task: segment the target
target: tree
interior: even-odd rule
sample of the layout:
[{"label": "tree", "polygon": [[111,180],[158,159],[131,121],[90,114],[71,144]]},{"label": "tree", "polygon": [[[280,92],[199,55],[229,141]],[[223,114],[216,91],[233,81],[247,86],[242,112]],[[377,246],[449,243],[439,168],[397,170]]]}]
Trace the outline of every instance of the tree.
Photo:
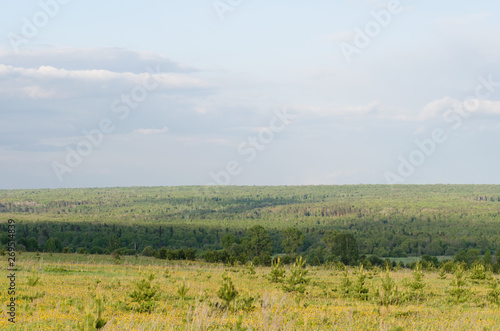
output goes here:
[{"label": "tree", "polygon": [[220,239],[220,243],[223,248],[229,249],[230,246],[234,243],[236,243],[236,237],[231,233],[227,233]]},{"label": "tree", "polygon": [[483,258],[483,262],[485,266],[491,265],[492,261],[491,252],[488,250],[487,250]]},{"label": "tree", "polygon": [[117,249],[121,248],[121,242],[119,238],[114,235],[110,237],[109,236],[108,243],[108,249],[112,252]]},{"label": "tree", "polygon": [[30,237],[26,242],[26,250],[30,252],[35,252],[39,250],[39,247],[38,242],[34,237]]},{"label": "tree", "polygon": [[257,225],[247,230],[247,234],[249,235],[248,248],[253,256],[259,256],[263,253],[271,253],[272,245],[272,241],[270,236],[266,229],[259,225]]},{"label": "tree", "polygon": [[44,247],[44,251],[47,252],[60,252],[62,248],[62,246],[61,241],[57,238],[51,238],[45,243]]},{"label": "tree", "polygon": [[322,240],[329,251],[334,255],[340,257],[341,261],[345,264],[353,264],[357,261],[359,257],[359,253],[356,242],[355,238],[352,234],[342,233],[338,233],[334,231],[328,231],[324,236]]},{"label": "tree", "polygon": [[455,262],[465,262],[469,267],[471,266],[480,259],[480,251],[477,249],[470,249],[467,251],[463,250],[458,253],[455,257]]},{"label": "tree", "polygon": [[304,234],[299,230],[295,228],[287,228],[282,232],[284,237],[281,243],[283,249],[285,253],[290,254],[294,253],[298,253],[300,247],[303,243],[304,239]]}]

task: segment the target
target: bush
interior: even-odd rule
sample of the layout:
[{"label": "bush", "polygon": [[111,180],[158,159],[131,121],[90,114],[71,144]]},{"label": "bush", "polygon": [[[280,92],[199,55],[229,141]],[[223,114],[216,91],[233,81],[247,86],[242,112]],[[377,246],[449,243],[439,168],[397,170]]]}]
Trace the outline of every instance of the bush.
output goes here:
[{"label": "bush", "polygon": [[437,258],[437,257],[434,256],[434,257],[427,254],[421,257],[421,262],[433,263],[435,265],[433,266],[438,266],[439,262]]},{"label": "bush", "polygon": [[285,255],[281,257],[281,261],[284,265],[288,265],[292,263],[293,259],[290,255]]},{"label": "bush", "polygon": [[248,258],[246,254],[245,253],[241,253],[238,257],[238,261],[242,264],[244,264],[248,262]]},{"label": "bush", "polygon": [[136,251],[133,249],[122,248],[122,249],[117,250],[119,251],[121,255],[131,256],[136,255]]},{"label": "bush", "polygon": [[188,248],[186,251],[186,252],[185,256],[187,260],[189,260],[194,261],[196,258],[196,251],[192,248]]},{"label": "bush", "polygon": [[169,260],[177,260],[178,258],[178,254],[176,250],[173,250],[169,248],[166,252],[166,259]]},{"label": "bush", "polygon": [[257,297],[250,296],[248,293],[246,293],[238,299],[237,308],[247,312],[252,311],[255,307],[254,308],[254,303],[257,298]]},{"label": "bush", "polygon": [[91,254],[103,254],[105,250],[100,247],[95,246],[91,248],[90,253]]},{"label": "bush", "polygon": [[497,263],[493,264],[492,268],[492,272],[496,274],[499,274],[500,272],[500,262],[495,262]]},{"label": "bush", "polygon": [[271,262],[272,260],[270,254],[266,252],[267,253],[263,253],[259,256],[260,264],[263,266],[271,266]]},{"label": "bush", "polygon": [[477,263],[471,268],[469,278],[475,282],[482,280],[484,280],[488,277],[487,276],[484,265]]},{"label": "bush", "polygon": [[259,257],[255,256],[253,260],[252,261],[253,265],[257,266],[258,265],[260,264],[260,260]]},{"label": "bush", "polygon": [[455,263],[449,260],[445,261],[441,261],[439,265],[446,273],[452,273],[455,271],[456,267]]},{"label": "bush", "polygon": [[182,248],[177,250],[177,259],[182,260],[186,260],[186,253],[184,249]]},{"label": "bush", "polygon": [[371,264],[373,266],[377,266],[382,267],[384,263],[384,260],[375,255],[373,255],[369,257],[368,260]]},{"label": "bush", "polygon": [[87,254],[89,253],[87,248],[85,247],[79,247],[76,252],[79,254]]},{"label": "bush", "polygon": [[167,257],[167,249],[165,247],[161,247],[158,251],[157,253],[157,257],[160,259],[166,259]]},{"label": "bush", "polygon": [[156,252],[151,246],[147,246],[147,248],[146,246],[142,252],[142,255],[145,256],[152,257],[150,256],[155,256]]},{"label": "bush", "polygon": [[500,305],[500,287],[497,280],[493,279],[490,284],[489,288],[490,288],[488,292],[487,293],[487,300],[491,303],[498,305]]},{"label": "bush", "polygon": [[400,248],[396,248],[392,250],[392,257],[404,258],[408,256],[407,255],[403,250],[403,249]]},{"label": "bush", "polygon": [[216,261],[216,257],[214,253],[209,249],[207,250],[206,250],[203,256],[203,257],[206,262],[213,263],[218,262]]}]

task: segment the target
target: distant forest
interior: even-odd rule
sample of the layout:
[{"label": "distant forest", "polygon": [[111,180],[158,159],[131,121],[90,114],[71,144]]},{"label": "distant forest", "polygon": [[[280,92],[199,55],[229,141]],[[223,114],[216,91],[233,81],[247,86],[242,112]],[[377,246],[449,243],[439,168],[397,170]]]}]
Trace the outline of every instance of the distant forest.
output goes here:
[{"label": "distant forest", "polygon": [[500,185],[356,185],[352,186],[227,186],[149,187],[36,190],[0,190],[0,242],[5,249],[7,242],[7,219],[16,219],[18,249],[30,251],[99,254],[117,253],[131,255],[137,254],[154,255],[164,258],[203,258],[216,261],[242,261],[253,260],[268,263],[273,255],[306,255],[309,263],[321,263],[340,260],[346,263],[354,263],[362,257],[452,256],[473,250],[478,254],[495,254],[500,246]]}]

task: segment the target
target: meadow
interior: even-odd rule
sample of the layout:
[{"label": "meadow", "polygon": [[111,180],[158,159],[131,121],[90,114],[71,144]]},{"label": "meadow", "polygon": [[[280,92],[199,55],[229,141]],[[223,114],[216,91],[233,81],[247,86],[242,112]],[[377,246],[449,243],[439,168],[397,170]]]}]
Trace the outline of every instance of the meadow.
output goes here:
[{"label": "meadow", "polygon": [[[145,187],[41,190],[0,190],[0,253],[5,258],[4,273],[9,276],[7,257],[16,250],[16,294],[1,291],[3,317],[0,321],[0,330],[500,330],[500,185],[346,185],[342,186],[218,187]],[[16,325],[9,322],[7,302],[14,296],[16,301]],[[0,287],[9,288],[9,278],[1,276]]]},{"label": "meadow", "polygon": [[[500,290],[499,277],[483,269],[464,271],[462,275],[455,264],[447,271],[371,268],[349,267],[345,269],[339,262],[315,267],[279,266],[275,264],[271,267],[254,266],[250,263],[232,266],[198,261],[168,261],[142,256],[130,256],[116,258],[106,255],[42,253],[25,253],[18,254],[17,313],[15,326],[8,322],[6,305],[2,305],[4,312],[0,325],[1,330],[278,330],[500,330]],[[8,302],[6,293],[2,290],[0,301]],[[6,278],[2,277],[2,288],[8,286]]]}]

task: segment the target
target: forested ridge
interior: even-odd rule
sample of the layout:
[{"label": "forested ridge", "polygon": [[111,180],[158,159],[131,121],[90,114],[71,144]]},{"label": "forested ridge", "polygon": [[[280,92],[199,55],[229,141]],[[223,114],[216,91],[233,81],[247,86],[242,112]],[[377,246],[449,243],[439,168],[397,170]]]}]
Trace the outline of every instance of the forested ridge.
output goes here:
[{"label": "forested ridge", "polygon": [[[17,221],[17,241],[20,248],[30,251],[42,251],[92,253],[108,253],[119,250],[127,254],[142,253],[148,245],[156,252],[161,249],[191,251],[201,258],[207,252],[226,250],[228,254],[242,259],[255,257],[264,252],[270,255],[289,253],[303,254],[321,261],[333,253],[324,237],[330,235],[351,235],[355,240],[359,255],[375,255],[380,257],[431,256],[454,255],[463,250],[477,249],[482,255],[488,251],[494,255],[500,244],[500,185],[346,185],[342,186],[257,186],[237,187],[233,186],[143,187],[36,190],[0,190],[0,216],[2,230],[1,244],[7,243],[7,219],[12,218]],[[257,228],[268,241],[262,251],[255,252],[252,234]]]}]

